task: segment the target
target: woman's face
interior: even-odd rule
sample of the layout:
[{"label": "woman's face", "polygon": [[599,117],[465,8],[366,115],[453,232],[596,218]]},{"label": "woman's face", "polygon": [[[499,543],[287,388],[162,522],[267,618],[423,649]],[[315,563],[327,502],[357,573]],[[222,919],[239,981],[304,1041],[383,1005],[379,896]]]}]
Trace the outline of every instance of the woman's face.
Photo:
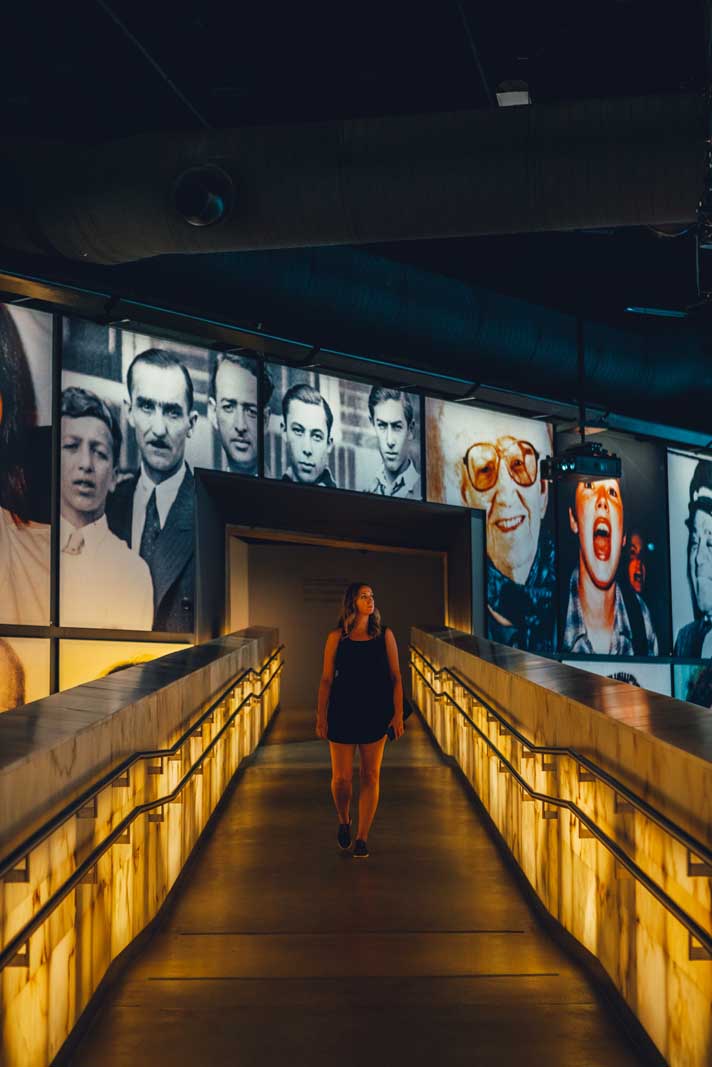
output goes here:
[{"label": "woman's face", "polygon": [[355,599],[355,606],[357,614],[369,616],[375,611],[375,604],[374,595],[371,588],[367,586],[361,586]]}]

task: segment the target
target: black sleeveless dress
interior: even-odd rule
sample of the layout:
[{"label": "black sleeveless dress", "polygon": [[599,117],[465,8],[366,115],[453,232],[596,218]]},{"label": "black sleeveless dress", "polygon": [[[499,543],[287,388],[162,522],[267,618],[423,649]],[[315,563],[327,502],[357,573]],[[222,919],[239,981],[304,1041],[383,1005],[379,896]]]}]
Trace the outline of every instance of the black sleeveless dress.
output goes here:
[{"label": "black sleeveless dress", "polygon": [[393,689],[385,642],[385,628],[379,636],[365,641],[354,641],[347,637],[340,640],[336,653],[334,674],[328,708],[328,739],[337,743],[364,744],[380,740],[386,734],[394,712]]}]

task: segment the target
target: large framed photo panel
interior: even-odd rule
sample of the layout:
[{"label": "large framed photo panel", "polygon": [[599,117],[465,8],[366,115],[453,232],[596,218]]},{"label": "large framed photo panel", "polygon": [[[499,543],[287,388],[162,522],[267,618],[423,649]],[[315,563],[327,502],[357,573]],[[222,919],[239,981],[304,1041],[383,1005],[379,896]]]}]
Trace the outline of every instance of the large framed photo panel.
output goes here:
[{"label": "large framed photo panel", "polygon": [[87,640],[61,640],[60,645],[59,691],[62,691],[119,672],[125,668],[139,664],[147,663],[176,651],[179,651],[191,646],[178,644],[167,644],[152,642],[95,641]]},{"label": "large framed photo panel", "polygon": [[672,683],[671,668],[670,664],[650,663],[622,663],[616,659],[611,660],[569,661],[563,661],[566,665],[595,674],[626,683],[632,686],[667,696],[672,696]]},{"label": "large framed photo panel", "polygon": [[189,632],[194,630],[194,467],[222,468],[224,455],[215,415],[215,398],[211,397],[217,353],[192,345],[68,318],[64,320],[62,357],[60,531],[60,621],[63,626]]},{"label": "large framed photo panel", "polygon": [[428,500],[485,510],[487,637],[501,643],[543,654],[556,651],[556,558],[553,511],[548,483],[541,479],[541,459],[553,453],[553,430],[546,421],[530,419],[458,403],[426,398],[426,444]]},{"label": "large framed photo panel", "polygon": [[[665,510],[666,494],[665,450],[662,446],[605,430],[594,439],[622,460],[622,478],[586,482],[560,482],[556,490],[559,529],[561,640],[562,652],[619,656],[641,656],[668,655],[671,649],[668,574],[668,534]],[[580,440],[576,434],[559,434],[556,441],[560,451]]]},{"label": "large framed photo panel", "polygon": [[48,625],[50,621],[51,487],[51,452],[53,316],[47,313],[0,304],[0,623],[12,625]]},{"label": "large framed photo panel", "polygon": [[674,655],[687,658],[712,658],[712,456],[670,449],[667,455],[668,479],[668,506],[670,549],[670,567]]},{"label": "large framed photo panel", "polygon": [[278,364],[268,364],[265,368],[265,473],[266,477],[302,484],[367,492],[400,499],[422,499],[420,467],[421,441],[419,396],[388,386],[375,386]]}]

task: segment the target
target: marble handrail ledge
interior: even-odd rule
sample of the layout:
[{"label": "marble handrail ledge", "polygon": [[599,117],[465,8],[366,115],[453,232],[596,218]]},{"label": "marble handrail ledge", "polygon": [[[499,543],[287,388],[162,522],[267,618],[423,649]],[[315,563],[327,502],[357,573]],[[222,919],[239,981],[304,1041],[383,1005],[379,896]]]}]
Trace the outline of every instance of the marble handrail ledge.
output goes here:
[{"label": "marble handrail ledge", "polygon": [[[669,1064],[708,1063],[712,1057],[712,1022],[708,1014],[712,995],[712,960],[673,913],[622,868],[614,853],[619,847],[677,909],[710,938],[711,882],[706,863],[699,865],[684,844],[686,834],[699,842],[706,857],[711,850],[710,809],[712,802],[712,712],[458,632],[413,629],[412,642],[436,669],[447,667],[465,680],[533,745],[572,750],[662,814],[662,824],[623,804],[609,785],[582,771],[580,762],[567,756],[525,758],[523,745],[474,699],[469,699],[469,714],[492,743],[489,747],[448,699],[436,699],[413,667],[413,696],[443,751],[458,763],[545,908],[600,962]],[[503,763],[522,775],[532,788],[576,807],[583,819],[564,812],[556,817],[551,805],[526,802],[525,792]],[[598,828],[614,844],[612,853],[588,830]],[[682,829],[682,842],[665,831],[665,820]]]}]

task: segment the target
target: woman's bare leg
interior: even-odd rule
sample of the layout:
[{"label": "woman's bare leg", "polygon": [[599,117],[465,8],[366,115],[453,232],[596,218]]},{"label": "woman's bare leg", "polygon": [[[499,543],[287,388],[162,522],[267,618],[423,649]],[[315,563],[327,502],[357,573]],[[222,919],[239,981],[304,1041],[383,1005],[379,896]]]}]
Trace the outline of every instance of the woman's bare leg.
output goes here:
[{"label": "woman's bare leg", "polygon": [[359,745],[360,759],[360,789],[357,838],[366,841],[379,802],[380,776],[381,765],[386,741],[385,736],[378,741],[372,743]]},{"label": "woman's bare leg", "polygon": [[350,809],[352,794],[353,761],[356,745],[337,743],[329,741],[332,768],[331,789],[338,817],[340,823],[348,823],[350,819]]}]

